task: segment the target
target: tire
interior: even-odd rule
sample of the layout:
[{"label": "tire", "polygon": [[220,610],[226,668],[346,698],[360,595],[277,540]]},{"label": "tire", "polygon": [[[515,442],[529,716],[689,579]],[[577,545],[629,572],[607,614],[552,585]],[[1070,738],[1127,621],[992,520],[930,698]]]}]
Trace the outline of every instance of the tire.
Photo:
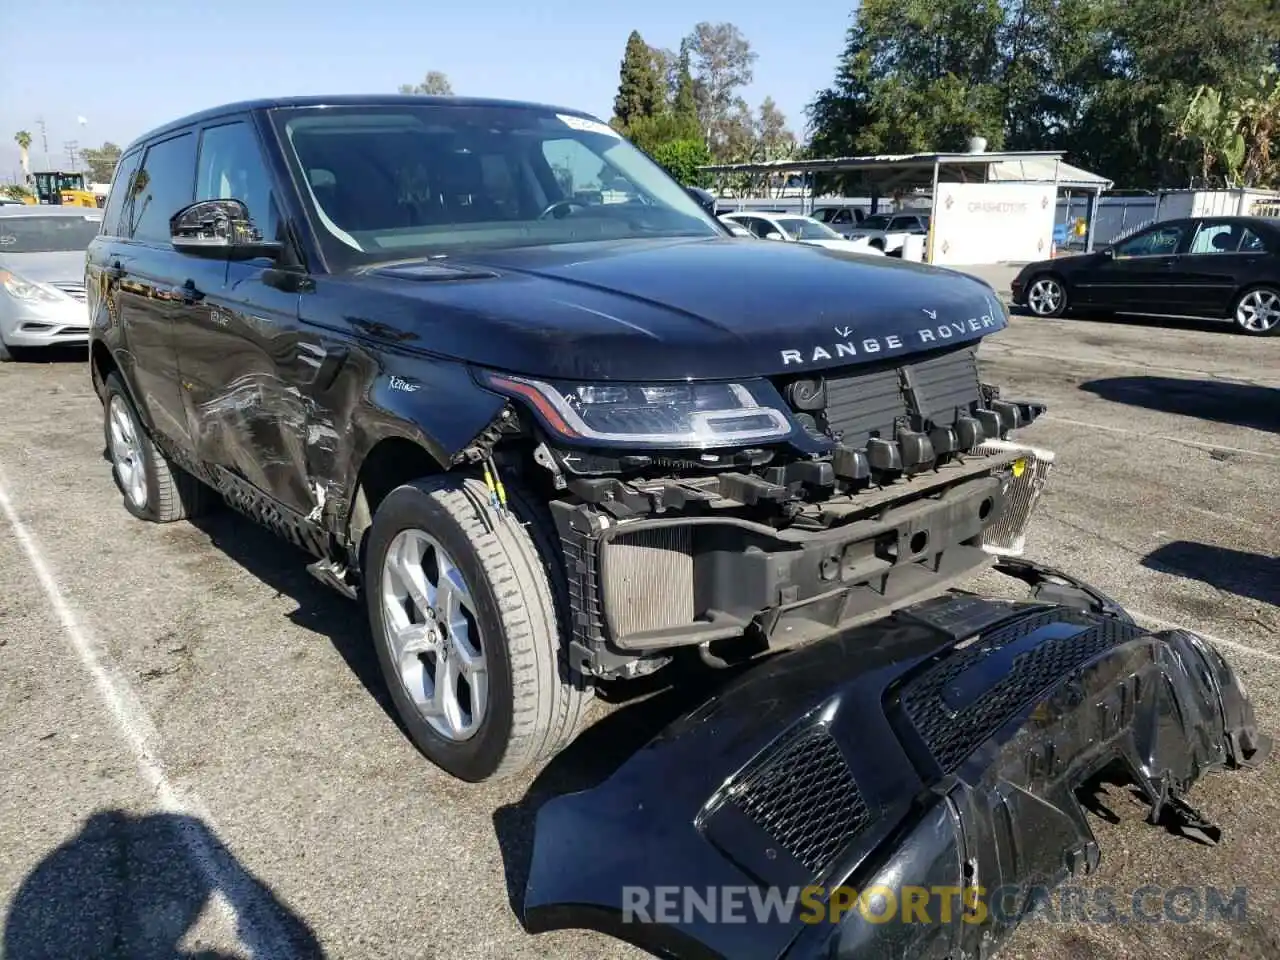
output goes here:
[{"label": "tire", "polygon": [[1234,303],[1231,316],[1238,331],[1251,336],[1273,336],[1280,333],[1280,288],[1268,285],[1259,285],[1243,291]]},{"label": "tire", "polygon": [[[379,506],[369,532],[364,581],[368,619],[382,672],[398,714],[412,742],[430,761],[457,778],[473,783],[515,776],[560,751],[579,731],[591,691],[570,669],[567,645],[567,593],[552,530],[531,496],[513,485],[506,494],[513,514],[505,516],[490,504],[485,484],[478,479],[451,474],[421,479],[394,489]],[[403,651],[392,633],[413,638]],[[451,582],[442,573],[449,567],[455,571]]]},{"label": "tire", "polygon": [[117,373],[110,373],[106,379],[103,396],[104,428],[107,456],[112,466],[112,475],[127,510],[136,517],[153,522],[166,523],[198,516],[208,509],[213,493],[195,478],[167,460],[144,429],[133,403]]},{"label": "tire", "polygon": [[1068,299],[1064,284],[1059,277],[1048,274],[1041,274],[1032,278],[1027,285],[1026,301],[1028,310],[1035,316],[1043,318],[1054,318],[1064,316],[1068,306]]}]

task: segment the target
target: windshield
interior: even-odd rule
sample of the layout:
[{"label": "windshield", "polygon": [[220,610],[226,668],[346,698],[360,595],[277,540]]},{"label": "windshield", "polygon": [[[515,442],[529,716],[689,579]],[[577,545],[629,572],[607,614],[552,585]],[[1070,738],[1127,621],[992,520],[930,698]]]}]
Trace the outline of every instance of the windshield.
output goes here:
[{"label": "windshield", "polygon": [[100,229],[101,215],[91,216],[59,215],[55,216],[0,216],[0,254],[85,251]]},{"label": "windshield", "polygon": [[859,225],[860,228],[870,230],[885,230],[889,222],[889,217],[883,215],[867,216]]},{"label": "windshield", "polygon": [[667,237],[725,237],[724,233],[687,192],[650,159],[601,122],[529,106],[412,105],[305,108],[275,111],[275,121],[312,213],[327,258],[335,269],[394,259],[464,252],[476,248],[498,248],[591,241]]},{"label": "windshield", "polygon": [[778,222],[789,235],[798,240],[836,240],[843,239],[840,234],[824,224],[807,218],[778,218]]}]

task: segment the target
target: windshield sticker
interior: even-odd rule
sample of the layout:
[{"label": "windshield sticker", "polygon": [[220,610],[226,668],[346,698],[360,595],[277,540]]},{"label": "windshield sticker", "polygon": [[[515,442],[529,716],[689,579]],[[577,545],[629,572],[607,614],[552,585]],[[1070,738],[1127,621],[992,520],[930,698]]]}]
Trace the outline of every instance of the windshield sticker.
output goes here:
[{"label": "windshield sticker", "polygon": [[606,135],[617,139],[621,139],[620,135],[614,129],[603,123],[585,118],[569,115],[556,114],[557,118],[567,126],[576,130]]}]

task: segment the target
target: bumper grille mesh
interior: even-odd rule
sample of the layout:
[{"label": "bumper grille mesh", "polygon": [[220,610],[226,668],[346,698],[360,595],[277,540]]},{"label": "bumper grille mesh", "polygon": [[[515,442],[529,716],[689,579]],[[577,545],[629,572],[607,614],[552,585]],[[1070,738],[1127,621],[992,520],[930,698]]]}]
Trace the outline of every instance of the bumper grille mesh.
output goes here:
[{"label": "bumper grille mesh", "polygon": [[767,753],[744,769],[739,779],[729,790],[727,800],[770,835],[797,860],[817,875],[871,822],[871,815],[837,744],[823,724],[798,727],[785,736]]},{"label": "bumper grille mesh", "polygon": [[70,296],[77,301],[82,303],[86,303],[86,295],[84,283],[72,282],[53,282],[51,285]]},{"label": "bumper grille mesh", "polygon": [[606,545],[602,567],[605,605],[617,635],[625,636],[645,631],[676,627],[694,622],[693,531],[690,526],[673,526],[619,533]]},{"label": "bumper grille mesh", "polygon": [[994,440],[983,443],[978,449],[979,454],[1019,452],[1024,465],[1021,475],[1012,476],[1005,494],[1003,506],[999,514],[984,530],[983,547],[989,553],[1002,556],[1020,556],[1025,549],[1026,533],[1032,513],[1042,493],[1054,463],[1054,454],[1050,451],[1005,441]]},{"label": "bumper grille mesh", "polygon": [[948,689],[982,660],[1052,624],[1074,625],[1058,611],[1053,610],[1023,618],[990,634],[973,646],[948,658],[912,682],[902,691],[901,702],[905,713],[944,773],[951,773],[986,740],[1021,709],[1085,661],[1137,635],[1137,627],[1113,620],[1090,628],[1081,628],[1039,643],[1013,659],[1011,667],[974,700],[959,710],[952,710],[945,701]]}]

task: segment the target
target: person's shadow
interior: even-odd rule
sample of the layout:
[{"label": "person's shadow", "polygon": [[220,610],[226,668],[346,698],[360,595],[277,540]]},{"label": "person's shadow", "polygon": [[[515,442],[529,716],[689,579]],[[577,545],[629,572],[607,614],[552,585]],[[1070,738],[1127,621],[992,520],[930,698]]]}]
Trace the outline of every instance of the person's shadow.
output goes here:
[{"label": "person's shadow", "polygon": [[[88,817],[80,831],[41,860],[22,883],[12,901],[0,953],[6,960],[99,960],[241,960],[245,955],[283,960],[322,960],[324,955],[312,930],[242,866],[198,817],[174,814],[135,815],[119,810],[105,810]],[[223,932],[222,940],[238,937],[242,949],[234,954],[198,941],[192,932],[217,894],[234,915],[234,930]]]}]

